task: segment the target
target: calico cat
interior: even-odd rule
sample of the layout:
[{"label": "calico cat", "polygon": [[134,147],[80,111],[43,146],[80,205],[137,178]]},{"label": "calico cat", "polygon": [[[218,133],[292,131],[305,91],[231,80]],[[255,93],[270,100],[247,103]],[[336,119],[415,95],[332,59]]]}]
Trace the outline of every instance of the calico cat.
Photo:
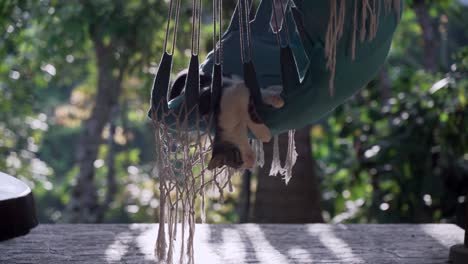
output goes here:
[{"label": "calico cat", "polygon": [[[216,130],[213,145],[212,157],[208,166],[209,170],[226,166],[237,169],[252,169],[256,159],[255,154],[249,145],[248,130],[250,130],[257,139],[268,143],[271,139],[271,133],[269,129],[261,120],[255,110],[255,106],[251,97],[249,89],[241,79],[235,76],[224,76],[219,109],[215,109],[214,118]],[[211,98],[210,86],[212,78],[201,73],[200,78],[201,90],[199,102],[199,110],[200,114],[205,115],[209,114]],[[284,101],[280,95],[282,88],[281,86],[272,86],[262,90],[262,97],[265,104],[276,108],[280,108],[284,106]],[[172,86],[170,97],[172,98],[182,93],[187,73],[183,71],[176,79]]]}]

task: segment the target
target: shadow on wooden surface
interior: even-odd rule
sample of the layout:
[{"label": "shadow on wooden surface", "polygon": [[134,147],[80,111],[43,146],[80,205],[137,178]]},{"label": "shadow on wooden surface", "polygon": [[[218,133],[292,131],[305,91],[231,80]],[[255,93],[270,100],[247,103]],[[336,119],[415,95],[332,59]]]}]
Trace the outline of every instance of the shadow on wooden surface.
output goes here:
[{"label": "shadow on wooden surface", "polygon": [[[196,263],[314,263],[429,263],[437,264],[447,263],[450,246],[463,242],[463,230],[453,225],[326,225],[322,224],[300,225],[263,225],[247,224],[245,225],[198,225],[196,231],[195,251]],[[0,243],[0,263],[156,263],[153,253],[153,249],[156,237],[157,225],[118,225],[42,225],[32,231],[29,235]]]}]

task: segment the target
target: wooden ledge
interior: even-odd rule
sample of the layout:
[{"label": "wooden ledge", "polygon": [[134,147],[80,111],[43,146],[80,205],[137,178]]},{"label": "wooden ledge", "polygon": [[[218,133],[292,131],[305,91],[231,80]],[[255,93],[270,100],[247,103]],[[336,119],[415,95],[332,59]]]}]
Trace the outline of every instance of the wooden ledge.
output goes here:
[{"label": "wooden ledge", "polygon": [[[248,224],[244,225],[198,225],[196,231],[195,251],[196,263],[234,263],[344,263],[348,264],[361,263],[383,264],[390,263],[438,264],[447,263],[451,246],[462,243],[464,233],[462,229],[454,225],[445,224],[413,225],[330,225],[321,224],[295,225],[265,225]],[[29,235],[0,243],[0,263],[94,263],[155,263],[153,251],[157,230],[157,224],[109,224],[107,225],[41,225],[32,231]]]}]

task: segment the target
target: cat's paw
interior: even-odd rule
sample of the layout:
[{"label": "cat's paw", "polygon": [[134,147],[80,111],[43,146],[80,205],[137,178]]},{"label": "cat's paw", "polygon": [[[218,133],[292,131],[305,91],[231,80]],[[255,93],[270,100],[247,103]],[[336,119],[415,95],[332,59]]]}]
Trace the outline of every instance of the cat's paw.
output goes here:
[{"label": "cat's paw", "polygon": [[261,142],[266,143],[270,142],[272,138],[271,131],[267,128],[262,131],[264,132],[261,132],[257,138],[261,141]]},{"label": "cat's paw", "polygon": [[271,106],[275,108],[281,108],[285,105],[285,101],[284,100],[281,96],[282,90],[283,92],[283,87],[280,85],[275,85],[271,86],[266,87],[268,88],[262,89],[262,95],[264,103]]},{"label": "cat's paw", "polygon": [[264,124],[257,124],[253,122],[250,122],[246,125],[248,125],[248,127],[257,139],[264,143],[269,143],[272,137],[270,129]]},{"label": "cat's paw", "polygon": [[264,99],[265,103],[272,106],[273,107],[278,109],[283,107],[285,103],[283,98],[278,94],[279,95],[270,95]]}]

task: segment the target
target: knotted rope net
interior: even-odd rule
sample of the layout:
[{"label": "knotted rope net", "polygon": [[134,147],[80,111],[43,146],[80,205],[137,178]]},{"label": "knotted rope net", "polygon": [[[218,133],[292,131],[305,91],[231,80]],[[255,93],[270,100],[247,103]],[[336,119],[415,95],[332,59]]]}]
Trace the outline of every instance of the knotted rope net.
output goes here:
[{"label": "knotted rope net", "polygon": [[[236,171],[225,167],[211,171],[207,170],[208,163],[212,153],[213,134],[209,132],[213,126],[213,115],[201,115],[197,104],[190,106],[184,103],[180,110],[172,110],[168,108],[166,98],[162,98],[157,102],[153,102],[153,107],[151,111],[151,118],[153,122],[155,136],[156,156],[154,173],[159,183],[159,224],[155,252],[158,263],[194,263],[194,243],[196,216],[197,208],[202,223],[206,221],[205,210],[206,193],[211,189],[217,192],[222,201],[225,188],[232,191],[231,179]],[[213,0],[213,21],[215,33],[213,40],[216,50],[218,66],[221,62],[222,4],[221,0]],[[192,19],[192,55],[199,53],[199,47],[201,23],[201,0],[193,0],[194,17]],[[169,17],[175,11],[174,35],[171,54],[173,54],[176,38],[180,0],[170,1]],[[166,39],[168,38],[170,21],[167,22]],[[220,27],[215,27],[218,21]]]},{"label": "knotted rope net", "polygon": [[[155,174],[159,182],[160,203],[159,210],[159,227],[155,253],[160,263],[173,263],[178,255],[180,263],[194,263],[193,243],[195,234],[196,210],[198,205],[201,222],[205,222],[205,199],[206,189],[210,188],[218,191],[222,200],[224,189],[232,190],[231,178],[235,171],[223,168],[208,172],[207,167],[211,152],[212,135],[199,129],[195,131],[188,127],[187,119],[181,119],[168,125],[165,120],[174,118],[179,119],[179,113],[169,110],[161,119],[155,116],[153,123],[155,131],[156,149],[156,159]],[[195,125],[199,127],[209,127],[212,120],[203,119],[193,108],[189,113],[197,116]],[[180,252],[174,252],[177,247]]]}]

